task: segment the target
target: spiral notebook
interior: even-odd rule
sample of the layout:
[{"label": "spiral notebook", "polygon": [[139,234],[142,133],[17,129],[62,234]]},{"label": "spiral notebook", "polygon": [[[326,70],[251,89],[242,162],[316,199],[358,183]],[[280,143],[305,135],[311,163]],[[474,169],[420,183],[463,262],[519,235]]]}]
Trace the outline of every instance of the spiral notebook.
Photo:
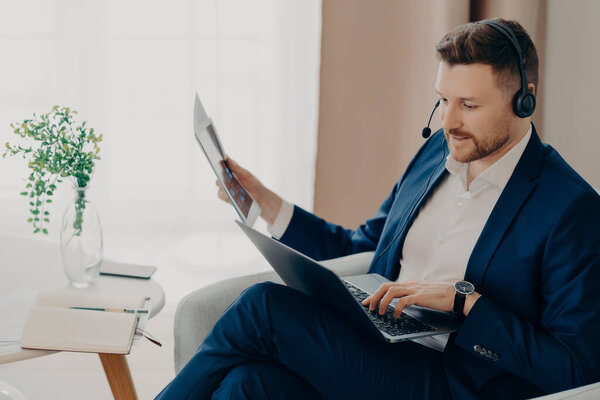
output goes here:
[{"label": "spiral notebook", "polygon": [[45,292],[38,296],[33,307],[29,311],[21,338],[21,347],[25,349],[51,350],[121,354],[129,354],[137,325],[139,314],[120,312],[74,309],[69,307],[109,308],[114,309],[141,308],[145,301],[145,296],[126,294],[114,294],[102,292],[72,289],[74,290]]}]

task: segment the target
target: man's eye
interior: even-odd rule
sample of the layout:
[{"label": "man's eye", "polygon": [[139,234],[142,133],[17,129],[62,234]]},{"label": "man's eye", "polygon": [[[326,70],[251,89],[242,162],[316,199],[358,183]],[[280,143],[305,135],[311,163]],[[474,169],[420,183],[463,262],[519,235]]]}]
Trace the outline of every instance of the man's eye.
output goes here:
[{"label": "man's eye", "polygon": [[464,104],[465,108],[469,110],[472,110],[477,108],[477,106],[472,105]]}]

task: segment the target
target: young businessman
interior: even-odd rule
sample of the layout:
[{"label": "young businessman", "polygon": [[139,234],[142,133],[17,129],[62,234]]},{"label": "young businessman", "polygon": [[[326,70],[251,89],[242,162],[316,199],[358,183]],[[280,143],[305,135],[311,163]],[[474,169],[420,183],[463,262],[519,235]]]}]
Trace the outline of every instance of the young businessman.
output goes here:
[{"label": "young businessman", "polygon": [[[423,145],[374,217],[353,231],[334,225],[282,200],[231,159],[230,166],[259,204],[273,237],[318,260],[365,251],[376,251],[370,271],[391,279],[363,303],[374,311],[382,310],[397,297],[396,315],[406,306],[415,304],[440,310],[458,312],[465,316],[461,329],[453,334],[387,345],[357,331],[335,311],[288,287],[264,283],[249,288],[229,307],[189,363],[158,397],[162,399],[281,398],[297,399],[450,398],[527,398],[600,381],[600,296],[596,295],[600,274],[600,196],[549,146],[542,143],[529,118],[535,107],[538,62],[535,48],[525,30],[515,21],[493,20],[459,26],[440,41],[435,49],[440,60],[435,90],[438,94],[442,128]],[[461,280],[463,290],[454,289]]]}]

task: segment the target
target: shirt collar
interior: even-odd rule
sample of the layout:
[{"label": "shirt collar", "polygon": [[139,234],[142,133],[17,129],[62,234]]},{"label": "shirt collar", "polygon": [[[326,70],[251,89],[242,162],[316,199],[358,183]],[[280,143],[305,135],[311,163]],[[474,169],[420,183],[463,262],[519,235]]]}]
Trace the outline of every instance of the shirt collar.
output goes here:
[{"label": "shirt collar", "polygon": [[[528,143],[532,133],[532,128],[530,123],[529,129],[525,136],[511,149],[497,161],[489,167],[471,183],[471,189],[475,189],[481,185],[482,181],[486,181],[503,190],[511,176]],[[453,175],[458,176],[466,187],[466,180],[468,167],[468,163],[458,162],[449,155],[446,162],[446,169]]]}]

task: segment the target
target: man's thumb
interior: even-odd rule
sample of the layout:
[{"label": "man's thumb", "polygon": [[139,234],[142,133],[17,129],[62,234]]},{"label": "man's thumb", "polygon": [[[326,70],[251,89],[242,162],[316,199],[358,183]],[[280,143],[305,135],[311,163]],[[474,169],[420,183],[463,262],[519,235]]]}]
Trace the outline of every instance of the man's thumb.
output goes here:
[{"label": "man's thumb", "polygon": [[245,169],[240,166],[237,162],[232,159],[228,157],[227,159],[227,163],[228,165],[232,170],[234,172],[239,175],[242,174],[246,173]]}]

